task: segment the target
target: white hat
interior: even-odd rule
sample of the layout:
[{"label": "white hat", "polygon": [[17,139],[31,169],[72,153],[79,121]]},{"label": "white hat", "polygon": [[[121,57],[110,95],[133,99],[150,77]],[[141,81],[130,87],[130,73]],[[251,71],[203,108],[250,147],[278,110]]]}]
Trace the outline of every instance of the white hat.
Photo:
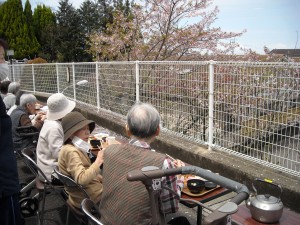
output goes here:
[{"label": "white hat", "polygon": [[76,103],[73,101],[68,100],[62,93],[57,93],[50,96],[47,101],[48,110],[47,117],[48,120],[58,120],[62,118],[67,114],[72,111],[75,107]]}]

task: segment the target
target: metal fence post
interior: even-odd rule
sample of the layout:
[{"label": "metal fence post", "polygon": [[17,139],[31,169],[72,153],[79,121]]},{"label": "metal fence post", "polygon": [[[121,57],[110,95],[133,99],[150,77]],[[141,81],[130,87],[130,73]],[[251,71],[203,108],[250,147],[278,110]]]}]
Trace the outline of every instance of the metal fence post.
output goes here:
[{"label": "metal fence post", "polygon": [[33,86],[33,92],[35,93],[36,92],[35,83],[35,77],[34,68],[34,64],[32,64],[32,72]]},{"label": "metal fence post", "polygon": [[60,90],[59,85],[60,87],[59,82],[59,78],[58,67],[58,63],[55,63],[56,67],[56,71],[57,81],[57,92],[60,93]]},{"label": "metal fence post", "polygon": [[97,101],[97,108],[99,112],[100,106],[100,98],[99,83],[99,69],[98,62],[96,62],[95,66],[96,64],[96,85]]},{"label": "metal fence post", "polygon": [[213,119],[214,101],[214,62],[212,59],[209,63],[209,98],[208,109],[209,107],[209,112],[208,137],[208,150],[212,150],[213,142],[213,135],[214,137],[213,128]]},{"label": "metal fence post", "polygon": [[73,61],[72,65],[72,69],[73,79],[73,90],[74,96],[73,94],[74,98],[73,96],[75,102],[76,100],[76,88],[75,73],[75,64]]},{"label": "metal fence post", "polygon": [[139,102],[140,101],[139,94],[139,61],[136,61],[136,102]]},{"label": "metal fence post", "polygon": [[12,65],[12,81],[16,82],[15,81],[15,67],[16,66]]}]

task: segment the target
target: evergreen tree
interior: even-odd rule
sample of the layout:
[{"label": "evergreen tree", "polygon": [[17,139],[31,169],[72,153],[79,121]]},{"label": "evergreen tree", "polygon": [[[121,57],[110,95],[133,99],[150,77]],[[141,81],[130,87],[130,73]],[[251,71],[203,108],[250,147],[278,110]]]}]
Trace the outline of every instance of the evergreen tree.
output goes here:
[{"label": "evergreen tree", "polygon": [[105,32],[107,28],[107,24],[112,23],[113,21],[113,6],[111,6],[109,1],[105,0],[98,0],[98,3],[97,1],[99,11],[100,17],[99,17],[101,25],[101,29],[97,32]]},{"label": "evergreen tree", "polygon": [[40,43],[39,56],[43,58],[45,58],[49,61],[52,61],[56,59],[56,53],[57,49],[56,44],[55,45],[57,39],[56,34],[57,36],[56,25],[56,18],[55,13],[53,13],[50,7],[46,7],[45,5],[39,5],[35,8],[33,16],[33,21],[35,34],[39,43]]},{"label": "evergreen tree", "polygon": [[59,57],[59,61],[68,62],[75,62],[86,61],[91,60],[86,58],[86,54],[84,50],[85,46],[85,36],[78,13],[72,5],[68,0],[61,0],[59,3],[59,8],[56,15],[58,24],[57,23],[58,47]]},{"label": "evergreen tree", "polygon": [[26,57],[32,58],[38,51],[39,45],[35,36],[31,33],[31,29],[27,23],[26,15],[24,14],[21,0],[8,0],[0,6],[0,35],[6,38],[11,49],[13,49],[15,54],[14,58],[18,59],[22,59]]},{"label": "evergreen tree", "polygon": [[79,15],[81,19],[81,21],[84,31],[86,35],[90,34],[93,30],[99,30],[101,26],[101,21],[100,23],[101,18],[99,18],[100,16],[99,8],[97,3],[90,0],[87,0],[83,2],[78,10]]}]

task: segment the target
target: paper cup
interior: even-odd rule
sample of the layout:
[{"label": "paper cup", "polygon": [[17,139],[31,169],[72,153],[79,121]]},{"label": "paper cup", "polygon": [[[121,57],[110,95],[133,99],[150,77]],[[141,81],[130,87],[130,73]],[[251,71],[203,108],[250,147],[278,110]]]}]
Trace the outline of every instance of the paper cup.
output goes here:
[{"label": "paper cup", "polygon": [[113,136],[109,136],[106,138],[108,145],[116,143],[115,142],[115,137]]}]

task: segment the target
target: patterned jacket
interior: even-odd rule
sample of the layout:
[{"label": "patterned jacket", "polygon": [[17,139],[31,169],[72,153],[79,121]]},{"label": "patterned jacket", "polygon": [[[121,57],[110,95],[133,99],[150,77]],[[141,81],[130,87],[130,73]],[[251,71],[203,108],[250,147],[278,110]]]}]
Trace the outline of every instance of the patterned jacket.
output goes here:
[{"label": "patterned jacket", "polygon": [[150,210],[150,203],[147,190],[141,182],[131,182],[127,181],[127,173],[132,170],[137,169],[141,169],[146,166],[155,166],[161,168],[164,162],[165,156],[159,153],[153,152],[131,144],[126,144],[124,145],[112,145],[107,148],[104,153],[103,180],[103,191],[99,209],[101,214],[101,222],[107,225],[131,225],[136,224],[143,225],[150,224],[152,216]]}]

